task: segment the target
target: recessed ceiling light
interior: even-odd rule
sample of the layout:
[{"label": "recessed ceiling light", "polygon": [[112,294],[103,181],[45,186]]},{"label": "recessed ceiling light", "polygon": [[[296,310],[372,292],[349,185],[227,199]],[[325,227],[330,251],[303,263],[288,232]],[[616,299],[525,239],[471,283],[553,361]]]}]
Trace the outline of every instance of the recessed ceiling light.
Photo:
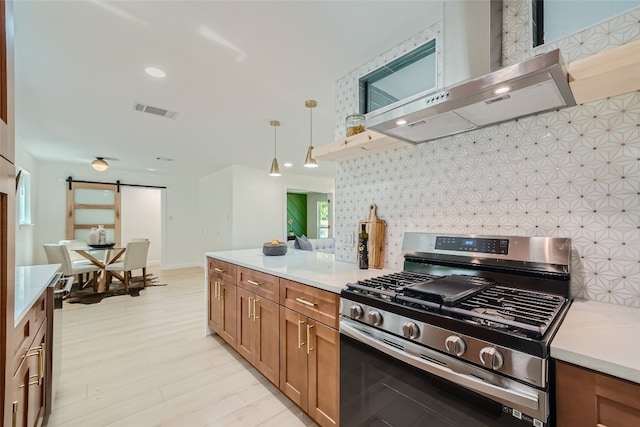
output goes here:
[{"label": "recessed ceiling light", "polygon": [[288,162],[286,162],[282,164],[284,165],[282,166],[289,168],[293,166],[292,163]]},{"label": "recessed ceiling light", "polygon": [[159,78],[163,78],[167,75],[166,74],[163,70],[153,67],[145,67],[145,72],[149,75],[153,77]]},{"label": "recessed ceiling light", "polygon": [[400,119],[396,121],[396,125],[402,125],[407,124],[407,120],[403,119]]},{"label": "recessed ceiling light", "polygon": [[148,171],[155,171],[155,169],[151,168],[147,168]]},{"label": "recessed ceiling light", "polygon": [[494,94],[498,95],[506,93],[510,91],[511,89],[511,87],[507,86],[502,86],[504,87],[500,87],[495,90],[494,89]]}]

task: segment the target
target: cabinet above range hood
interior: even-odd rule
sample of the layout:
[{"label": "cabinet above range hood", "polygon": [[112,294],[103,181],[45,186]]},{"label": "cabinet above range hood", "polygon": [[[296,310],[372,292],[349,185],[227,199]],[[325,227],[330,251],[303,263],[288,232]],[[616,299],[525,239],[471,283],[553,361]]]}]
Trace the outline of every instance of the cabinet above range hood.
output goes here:
[{"label": "cabinet above range hood", "polygon": [[367,115],[367,127],[384,134],[414,143],[418,143],[472,130],[540,112],[576,105],[568,83],[568,76],[559,51],[557,49],[520,63],[503,68],[483,76],[444,89],[397,102]]}]

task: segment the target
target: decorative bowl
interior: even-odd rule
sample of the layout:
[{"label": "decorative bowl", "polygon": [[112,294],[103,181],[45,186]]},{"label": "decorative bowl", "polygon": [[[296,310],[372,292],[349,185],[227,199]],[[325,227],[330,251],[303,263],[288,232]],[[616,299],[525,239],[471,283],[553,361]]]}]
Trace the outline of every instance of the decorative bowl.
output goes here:
[{"label": "decorative bowl", "polygon": [[105,244],[88,244],[89,247],[96,249],[111,248],[115,246],[115,243],[107,243]]},{"label": "decorative bowl", "polygon": [[285,242],[281,242],[275,239],[270,242],[263,243],[263,254],[267,256],[274,256],[285,255],[287,252],[287,246]]}]

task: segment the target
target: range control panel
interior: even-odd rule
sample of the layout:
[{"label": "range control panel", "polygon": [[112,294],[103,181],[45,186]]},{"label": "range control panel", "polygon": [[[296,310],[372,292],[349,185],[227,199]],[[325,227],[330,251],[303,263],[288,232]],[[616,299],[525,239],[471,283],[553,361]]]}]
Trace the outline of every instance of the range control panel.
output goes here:
[{"label": "range control panel", "polygon": [[437,236],[436,238],[435,249],[484,253],[508,255],[509,243],[509,239],[498,239],[476,238],[453,236]]}]

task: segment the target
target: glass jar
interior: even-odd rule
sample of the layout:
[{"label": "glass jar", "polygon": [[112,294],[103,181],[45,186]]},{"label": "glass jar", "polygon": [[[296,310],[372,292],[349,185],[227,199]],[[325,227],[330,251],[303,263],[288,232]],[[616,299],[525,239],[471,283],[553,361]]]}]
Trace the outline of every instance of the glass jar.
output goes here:
[{"label": "glass jar", "polygon": [[346,121],[346,136],[349,137],[361,133],[365,131],[365,116],[361,114],[355,114],[347,116]]}]

